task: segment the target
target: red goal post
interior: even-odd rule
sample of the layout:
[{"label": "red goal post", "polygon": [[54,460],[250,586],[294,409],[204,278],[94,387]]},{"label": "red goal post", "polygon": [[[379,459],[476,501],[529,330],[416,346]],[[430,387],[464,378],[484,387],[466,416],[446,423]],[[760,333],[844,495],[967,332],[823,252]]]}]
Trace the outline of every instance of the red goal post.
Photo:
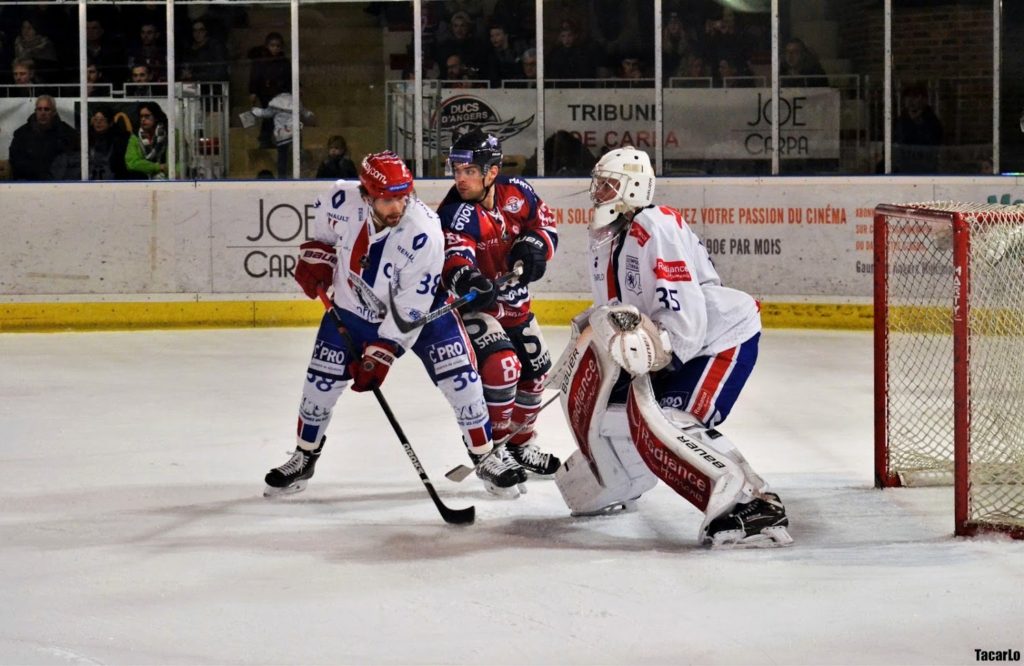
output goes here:
[{"label": "red goal post", "polygon": [[1000,531],[1024,539],[1024,206],[949,202],[876,206],[874,218],[875,408],[875,480],[878,487],[954,484],[955,534],[972,535],[981,531]]}]

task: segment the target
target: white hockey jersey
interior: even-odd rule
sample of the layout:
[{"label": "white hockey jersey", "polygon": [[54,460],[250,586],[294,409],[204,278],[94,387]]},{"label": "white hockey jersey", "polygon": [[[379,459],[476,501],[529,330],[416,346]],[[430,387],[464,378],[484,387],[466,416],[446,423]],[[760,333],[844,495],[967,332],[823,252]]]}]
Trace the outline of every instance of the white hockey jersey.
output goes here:
[{"label": "white hockey jersey", "polygon": [[749,294],[723,286],[703,244],[678,212],[673,208],[652,206],[644,209],[610,241],[590,248],[592,287],[595,304],[621,303],[633,305],[656,321],[668,332],[675,355],[684,363],[698,356],[713,355],[742,343],[761,330],[758,304]]},{"label": "white hockey jersey", "polygon": [[415,196],[411,196],[399,225],[376,232],[371,217],[371,208],[360,195],[358,181],[338,180],[330,190],[316,199],[312,239],[334,246],[338,254],[338,265],[334,280],[334,301],[340,307],[371,323],[379,323],[378,335],[407,351],[416,341],[423,327],[402,334],[390,313],[389,289],[393,289],[395,305],[404,319],[416,319],[442,303],[447,293],[439,286],[444,257],[444,239],[438,216]]}]

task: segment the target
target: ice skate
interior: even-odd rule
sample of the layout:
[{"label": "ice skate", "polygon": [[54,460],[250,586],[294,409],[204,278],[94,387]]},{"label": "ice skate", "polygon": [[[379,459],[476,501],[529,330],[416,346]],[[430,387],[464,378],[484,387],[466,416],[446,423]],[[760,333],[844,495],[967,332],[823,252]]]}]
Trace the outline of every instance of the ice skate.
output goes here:
[{"label": "ice skate", "polygon": [[755,498],[749,502],[737,505],[732,511],[711,521],[703,538],[703,543],[712,547],[753,548],[789,546],[794,541],[787,531],[788,521],[784,507],[778,495],[773,493],[765,493],[763,498]]},{"label": "ice skate", "polygon": [[499,446],[491,454],[483,455],[469,454],[475,465],[475,473],[482,480],[487,491],[496,496],[513,499],[526,492],[525,484],[526,478],[526,473],[510,455],[505,446]]},{"label": "ice skate", "polygon": [[546,476],[553,475],[560,466],[561,462],[558,457],[552,454],[542,452],[535,443],[536,435],[523,444],[519,445],[509,443],[506,447],[514,460],[524,469],[535,474]]},{"label": "ice skate", "polygon": [[636,509],[636,501],[638,498],[614,502],[603,507],[592,511],[571,511],[572,517],[590,517],[603,516],[624,513],[633,513]]},{"label": "ice skate", "polygon": [[290,459],[284,464],[269,471],[265,477],[266,486],[264,492],[264,497],[271,497],[294,494],[304,490],[309,480],[314,474],[316,464],[325,442],[325,438],[322,438],[319,446],[314,451],[308,451],[297,446]]}]

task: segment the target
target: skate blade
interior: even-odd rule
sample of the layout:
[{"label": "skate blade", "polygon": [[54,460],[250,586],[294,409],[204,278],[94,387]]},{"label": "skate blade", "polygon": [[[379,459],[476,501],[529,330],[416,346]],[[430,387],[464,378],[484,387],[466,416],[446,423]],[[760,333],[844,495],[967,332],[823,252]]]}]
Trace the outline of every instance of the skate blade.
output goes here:
[{"label": "skate blade", "polygon": [[520,495],[520,487],[515,485],[508,487],[500,487],[488,481],[484,481],[484,486],[488,493],[496,497],[504,499],[517,499]]},{"label": "skate blade", "polygon": [[720,532],[709,539],[705,538],[704,543],[712,549],[743,549],[785,547],[792,544],[793,540],[785,526],[776,526],[763,529],[760,533],[747,536],[740,530],[732,530]]},{"label": "skate blade", "polygon": [[630,513],[636,510],[636,504],[635,500],[626,500],[628,501],[617,502],[593,511],[579,511],[570,513],[574,517],[592,517],[616,514],[621,513]]},{"label": "skate blade", "polygon": [[264,498],[273,498],[296,494],[303,491],[307,487],[308,480],[299,480],[285,487],[281,488],[266,485],[263,494]]}]

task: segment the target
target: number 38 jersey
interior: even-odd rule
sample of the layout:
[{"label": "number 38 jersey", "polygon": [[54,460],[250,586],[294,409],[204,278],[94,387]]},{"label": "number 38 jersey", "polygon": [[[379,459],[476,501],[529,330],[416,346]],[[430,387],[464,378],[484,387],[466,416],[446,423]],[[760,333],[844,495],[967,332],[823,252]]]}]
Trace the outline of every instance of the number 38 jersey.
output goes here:
[{"label": "number 38 jersey", "polygon": [[446,295],[439,286],[444,257],[444,238],[437,215],[414,195],[410,196],[405,212],[398,225],[376,232],[371,217],[372,208],[362,198],[357,181],[338,180],[330,191],[318,197],[314,206],[314,220],[311,237],[335,247],[338,254],[338,265],[334,279],[334,301],[340,307],[379,327],[379,337],[394,342],[405,351],[416,342],[422,327],[402,334],[390,313],[389,290],[393,291],[395,304],[404,320],[415,319],[442,304]]},{"label": "number 38 jersey", "polygon": [[667,207],[649,206],[641,211],[608,242],[592,245],[590,250],[592,290],[596,305],[619,302],[635,306],[668,331],[674,354],[684,363],[698,356],[713,355],[742,343],[761,330],[758,304],[749,294],[723,286],[703,244],[677,210]]}]

